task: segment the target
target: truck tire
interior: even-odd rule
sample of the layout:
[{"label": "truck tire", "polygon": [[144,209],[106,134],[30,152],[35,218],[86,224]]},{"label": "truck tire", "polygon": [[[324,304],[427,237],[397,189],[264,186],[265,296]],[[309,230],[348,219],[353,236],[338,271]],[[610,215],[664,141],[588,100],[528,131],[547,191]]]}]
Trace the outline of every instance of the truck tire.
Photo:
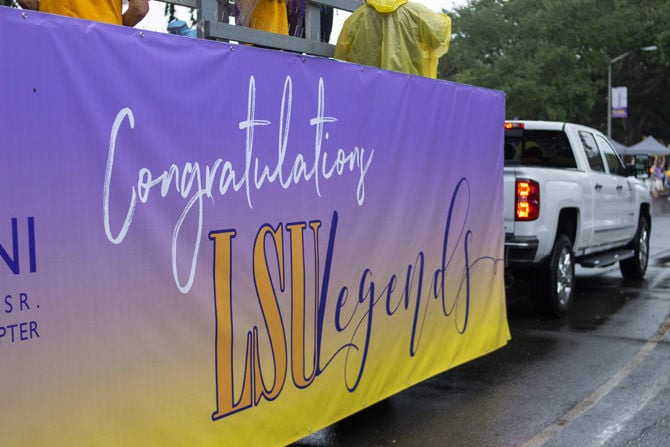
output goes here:
[{"label": "truck tire", "polygon": [[556,318],[561,317],[567,313],[573,301],[575,277],[574,272],[575,266],[574,255],[570,239],[562,234],[556,238],[549,260],[538,266],[537,273],[530,282],[530,288],[531,300],[536,311],[543,316]]},{"label": "truck tire", "polygon": [[635,253],[633,257],[628,259],[622,260],[619,264],[620,270],[624,278],[629,279],[642,279],[646,272],[648,264],[649,256],[650,229],[648,219],[644,216],[640,216],[636,235],[631,245]]}]

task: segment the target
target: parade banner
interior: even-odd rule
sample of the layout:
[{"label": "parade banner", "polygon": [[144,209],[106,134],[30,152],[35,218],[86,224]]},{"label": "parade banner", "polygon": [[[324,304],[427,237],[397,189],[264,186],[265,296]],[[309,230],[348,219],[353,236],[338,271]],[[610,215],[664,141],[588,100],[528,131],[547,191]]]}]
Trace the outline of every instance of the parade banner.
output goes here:
[{"label": "parade banner", "polygon": [[504,293],[502,181],[504,100],[502,92],[396,73],[322,58],[233,44],[174,36],[0,7],[0,388],[0,446],[208,446],[285,445],[435,375],[500,348],[509,340]]}]

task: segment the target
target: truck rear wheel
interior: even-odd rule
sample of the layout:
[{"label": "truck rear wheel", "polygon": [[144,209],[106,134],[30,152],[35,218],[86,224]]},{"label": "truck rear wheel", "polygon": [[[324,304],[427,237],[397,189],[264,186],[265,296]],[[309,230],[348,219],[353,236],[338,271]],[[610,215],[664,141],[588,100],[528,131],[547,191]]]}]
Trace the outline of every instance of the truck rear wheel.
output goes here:
[{"label": "truck rear wheel", "polygon": [[629,279],[642,279],[645,275],[648,263],[649,253],[649,245],[650,239],[649,222],[645,216],[640,216],[637,232],[631,246],[636,254],[631,258],[620,261],[620,270],[624,278]]},{"label": "truck rear wheel", "polygon": [[573,301],[575,276],[574,275],[574,256],[570,239],[564,235],[559,235],[555,242],[549,260],[538,267],[536,276],[530,280],[530,286],[531,300],[537,312],[545,316],[554,317],[560,317],[566,314]]}]

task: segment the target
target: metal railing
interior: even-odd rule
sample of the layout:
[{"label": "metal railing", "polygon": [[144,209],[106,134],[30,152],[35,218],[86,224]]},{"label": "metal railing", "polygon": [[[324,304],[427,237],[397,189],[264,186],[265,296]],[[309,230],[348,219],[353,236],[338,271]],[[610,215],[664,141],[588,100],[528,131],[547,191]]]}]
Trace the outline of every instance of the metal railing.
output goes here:
[{"label": "metal railing", "polygon": [[362,3],[358,0],[305,0],[305,37],[295,37],[273,33],[236,25],[230,23],[230,18],[234,16],[234,1],[230,0],[159,0],[165,3],[188,7],[196,10],[197,24],[197,34],[199,38],[245,43],[296,52],[328,57],[332,57],[334,50],[334,45],[320,41],[320,5],[328,6],[340,10],[351,12],[358,8]]}]

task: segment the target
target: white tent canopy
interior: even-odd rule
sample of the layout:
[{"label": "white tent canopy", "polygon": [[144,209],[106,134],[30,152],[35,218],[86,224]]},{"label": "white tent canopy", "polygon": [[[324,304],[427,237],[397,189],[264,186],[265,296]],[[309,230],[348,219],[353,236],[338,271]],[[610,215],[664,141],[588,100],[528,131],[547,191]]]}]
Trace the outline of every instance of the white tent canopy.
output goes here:
[{"label": "white tent canopy", "polygon": [[623,156],[625,153],[625,151],[627,148],[628,147],[612,139],[610,139],[610,143],[611,143],[613,147],[617,152],[618,153]]},{"label": "white tent canopy", "polygon": [[615,146],[615,149],[622,155],[639,155],[643,154],[652,155],[666,155],[670,154],[670,148],[662,144],[651,136],[650,136],[635,144],[627,147],[623,146],[620,148]]}]

